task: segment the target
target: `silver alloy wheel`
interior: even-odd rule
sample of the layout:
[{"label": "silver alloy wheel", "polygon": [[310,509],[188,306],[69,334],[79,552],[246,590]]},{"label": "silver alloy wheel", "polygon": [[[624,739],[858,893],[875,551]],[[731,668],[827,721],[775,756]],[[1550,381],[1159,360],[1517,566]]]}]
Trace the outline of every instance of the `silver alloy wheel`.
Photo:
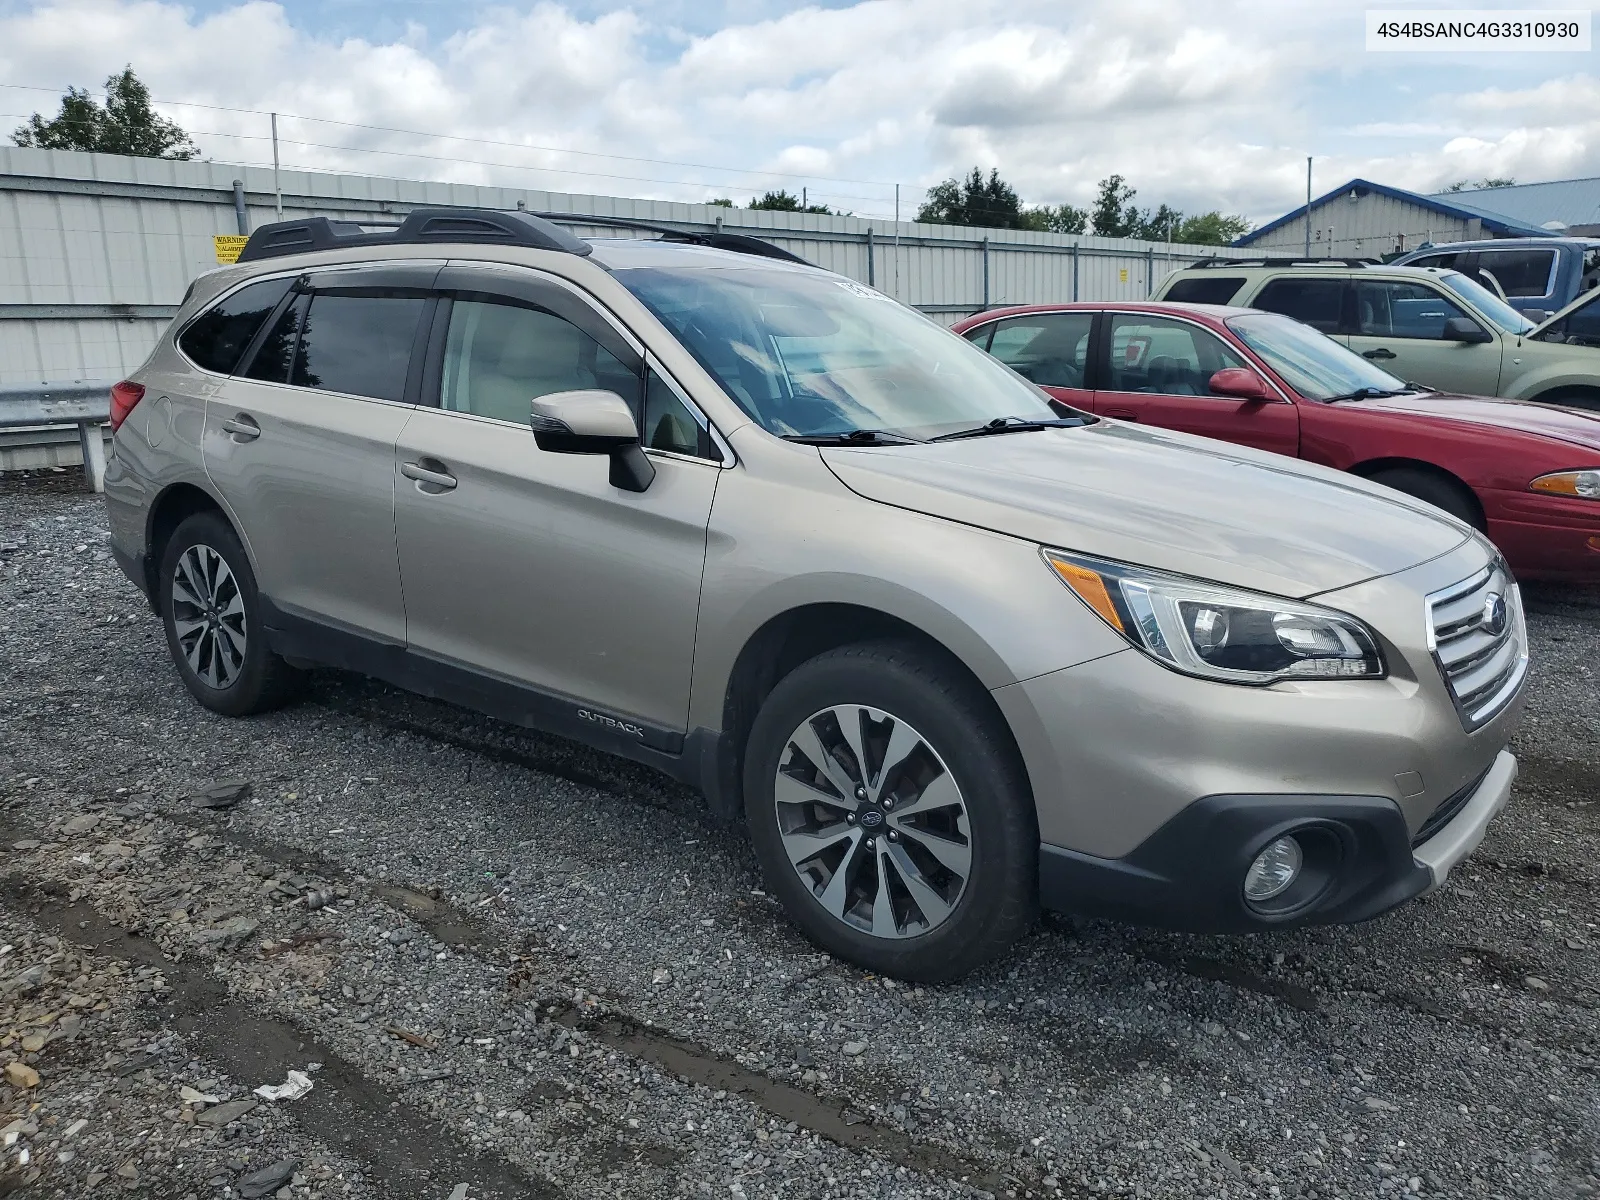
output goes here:
[{"label": "silver alloy wheel", "polygon": [[815,712],[790,735],[775,777],[775,802],[779,833],[792,865],[823,907],[839,921],[880,938],[907,938],[928,932],[950,916],[964,893],[971,870],[972,849],[967,810],[960,790],[937,750],[911,726],[888,712],[860,705],[841,705]]},{"label": "silver alloy wheel", "polygon": [[177,641],[191,670],[201,680],[217,690],[231,686],[244,666],[247,643],[245,612],[238,584],[223,556],[207,545],[197,544],[186,548],[177,562],[172,579],[172,615]]}]

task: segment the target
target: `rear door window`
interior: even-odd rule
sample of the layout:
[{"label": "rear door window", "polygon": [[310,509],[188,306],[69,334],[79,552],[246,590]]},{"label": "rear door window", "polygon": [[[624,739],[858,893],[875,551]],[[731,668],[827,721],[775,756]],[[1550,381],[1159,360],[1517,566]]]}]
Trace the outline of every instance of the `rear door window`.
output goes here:
[{"label": "rear door window", "polygon": [[1030,314],[1004,321],[996,327],[988,352],[1039,386],[1084,389],[1089,343],[1094,314],[1090,312]]},{"label": "rear door window", "polygon": [[1179,279],[1170,286],[1163,297],[1166,301],[1225,305],[1229,303],[1246,281],[1245,277],[1215,276],[1197,273],[1193,276]]},{"label": "rear door window", "polygon": [[403,295],[364,290],[355,292],[319,291],[311,298],[289,382],[293,385],[395,402],[404,401],[406,380],[419,322],[426,302],[420,295]]},{"label": "rear door window", "polygon": [[1339,279],[1288,278],[1271,280],[1251,303],[1251,307],[1282,314],[1303,322],[1329,335],[1341,330],[1346,283]]},{"label": "rear door window", "polygon": [[1556,257],[1555,249],[1533,250],[1487,250],[1480,253],[1477,266],[1480,272],[1492,275],[1507,298],[1534,298],[1547,296],[1552,289]]},{"label": "rear door window", "polygon": [[253,283],[233,293],[190,323],[179,336],[178,343],[184,354],[199,367],[227,375],[234,371],[244,350],[287,292],[292,283],[291,277]]}]

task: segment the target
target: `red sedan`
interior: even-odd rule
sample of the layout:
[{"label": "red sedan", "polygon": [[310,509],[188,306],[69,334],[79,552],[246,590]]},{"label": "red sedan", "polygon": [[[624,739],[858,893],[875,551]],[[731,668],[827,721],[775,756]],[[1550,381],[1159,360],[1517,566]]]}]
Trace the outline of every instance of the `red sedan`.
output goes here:
[{"label": "red sedan", "polygon": [[1214,305],[1146,302],[1012,307],[977,314],[953,328],[1065,403],[1106,417],[1136,421],[1275,451],[1352,472],[1428,501],[1487,533],[1520,577],[1600,582],[1600,415],[1520,401],[1436,393],[1397,378],[1308,326],[1278,314]]}]

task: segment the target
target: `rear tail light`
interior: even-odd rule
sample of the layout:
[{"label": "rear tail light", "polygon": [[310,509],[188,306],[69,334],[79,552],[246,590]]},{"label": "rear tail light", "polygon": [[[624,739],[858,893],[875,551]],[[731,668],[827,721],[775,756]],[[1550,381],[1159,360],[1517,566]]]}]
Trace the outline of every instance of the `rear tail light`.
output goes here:
[{"label": "rear tail light", "polygon": [[110,394],[110,424],[113,431],[117,430],[144,396],[146,390],[142,384],[126,381],[113,384]]}]

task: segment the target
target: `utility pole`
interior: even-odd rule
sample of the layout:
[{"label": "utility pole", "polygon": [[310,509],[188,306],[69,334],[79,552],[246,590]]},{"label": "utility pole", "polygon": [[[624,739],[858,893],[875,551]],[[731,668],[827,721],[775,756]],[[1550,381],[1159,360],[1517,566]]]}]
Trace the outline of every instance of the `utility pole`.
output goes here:
[{"label": "utility pole", "polygon": [[805,186],[802,187],[802,211],[808,208],[808,188]]},{"label": "utility pole", "polygon": [[900,295],[899,280],[899,256],[898,252],[900,233],[899,229],[900,217],[900,186],[897,182],[895,186],[895,205],[894,212],[895,228],[893,244],[894,261],[893,268],[893,296],[898,300]]},{"label": "utility pole", "polygon": [[1308,155],[1306,161],[1306,199],[1305,222],[1305,245],[1304,256],[1309,260],[1311,245],[1311,228],[1312,214],[1311,210],[1312,198],[1312,157]]},{"label": "utility pole", "polygon": [[283,207],[282,194],[279,175],[279,158],[277,116],[276,112],[271,112],[271,126],[274,187],[276,202],[276,217],[280,222],[283,218]]}]

